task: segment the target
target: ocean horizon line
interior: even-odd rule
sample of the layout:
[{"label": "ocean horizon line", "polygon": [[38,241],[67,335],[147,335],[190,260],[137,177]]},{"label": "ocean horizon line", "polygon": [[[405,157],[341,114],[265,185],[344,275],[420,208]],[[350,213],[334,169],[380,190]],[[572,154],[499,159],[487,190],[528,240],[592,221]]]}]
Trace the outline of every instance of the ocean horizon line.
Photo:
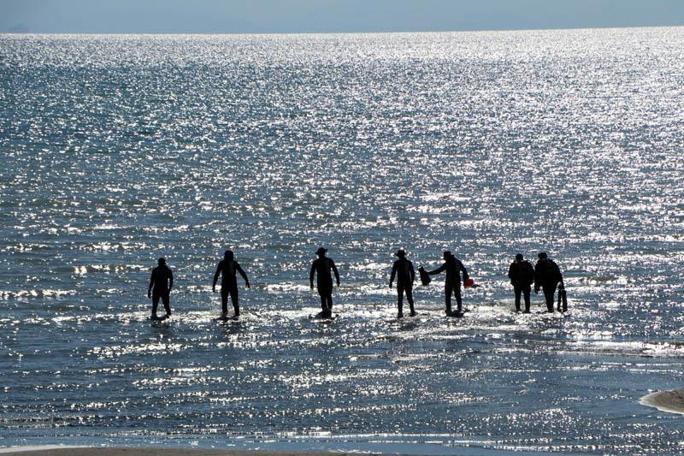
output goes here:
[{"label": "ocean horizon line", "polygon": [[88,36],[290,36],[313,35],[402,35],[425,34],[450,34],[491,33],[566,31],[598,30],[651,29],[659,29],[682,28],[684,24],[659,24],[647,25],[622,25],[588,26],[552,27],[544,28],[527,27],[515,28],[477,28],[426,30],[385,30],[363,31],[294,31],[280,32],[276,31],[268,32],[192,32],[188,31],[184,32],[72,32],[62,31],[58,32],[30,31],[0,31],[0,35],[30,36],[34,35],[65,36],[83,35]]}]

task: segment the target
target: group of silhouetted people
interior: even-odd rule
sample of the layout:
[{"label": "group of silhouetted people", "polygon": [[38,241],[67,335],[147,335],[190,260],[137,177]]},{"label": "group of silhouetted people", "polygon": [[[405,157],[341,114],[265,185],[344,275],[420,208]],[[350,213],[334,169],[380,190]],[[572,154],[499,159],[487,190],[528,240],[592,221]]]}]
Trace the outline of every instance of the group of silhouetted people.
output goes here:
[{"label": "group of silhouetted people", "polygon": [[522,254],[517,254],[514,262],[510,265],[509,269],[508,276],[514,288],[515,302],[516,311],[521,311],[521,295],[524,297],[525,307],[524,313],[530,313],[530,297],[532,284],[534,284],[535,293],[538,293],[541,288],[543,291],[548,312],[553,312],[555,295],[557,288],[560,292],[560,297],[558,310],[563,311],[567,310],[567,302],[565,298],[565,289],[562,275],[559,266],[544,252],[538,253],[538,260],[534,268],[529,261],[525,260]]},{"label": "group of silhouetted people", "polygon": [[[514,289],[516,311],[521,312],[521,298],[524,298],[525,308],[524,313],[530,313],[530,296],[533,283],[536,292],[543,291],[548,312],[554,312],[555,291],[559,289],[558,311],[567,310],[563,278],[559,266],[542,251],[534,268],[521,254],[517,254],[514,262],[509,266],[508,276]],[[436,269],[429,271],[419,267],[420,278],[422,285],[428,285],[431,280],[430,276],[445,272],[445,297],[446,315],[452,317],[463,317],[463,308],[461,287],[474,288],[478,286],[469,276],[464,264],[449,251],[443,251],[444,263]],[[316,253],[318,258],[312,262],[309,276],[310,288],[314,290],[314,277],[321,302],[321,311],[315,317],[325,319],[333,318],[333,275],[338,288],[340,284],[340,276],[334,261],[326,256],[327,249],[320,247]],[[237,318],[240,314],[238,294],[237,273],[241,275],[245,282],[246,287],[250,288],[249,280],[245,272],[236,260],[232,251],[228,250],[224,253],[224,258],[218,264],[213,279],[212,290],[216,293],[216,284],[221,276],[221,319],[228,319],[227,301],[230,296],[234,312],[232,318]],[[152,299],[152,320],[163,320],[171,315],[169,294],[173,286],[173,275],[164,258],[159,258],[157,267],[152,270],[147,297]],[[398,258],[393,264],[389,282],[391,289],[396,279],[398,317],[403,319],[403,300],[405,295],[408,302],[411,316],[416,316],[413,295],[413,287],[416,275],[413,263],[407,259],[406,252],[401,248],[394,254]],[[166,312],[162,318],[157,315],[158,304],[161,299]],[[452,296],[456,299],[457,310],[452,310]]]},{"label": "group of silhouetted people", "polygon": [[[461,289],[461,278],[465,287],[475,287],[474,282],[471,284],[467,271],[462,262],[449,251],[444,251],[443,255],[444,263],[435,270],[427,271],[423,268],[419,269],[422,285],[428,285],[431,281],[430,276],[446,272],[445,287],[445,293],[446,315],[451,316],[463,316]],[[416,315],[413,296],[413,285],[415,281],[415,270],[412,262],[407,259],[405,250],[400,249],[395,254],[398,258],[393,265],[389,283],[391,289],[396,277],[397,283],[397,295],[398,317],[403,318],[403,299],[405,295],[409,304],[411,317]],[[452,310],[451,301],[452,295],[456,297],[457,311]]]},{"label": "group of silhouetted people", "polygon": [[[214,275],[212,287],[212,291],[216,293],[216,285],[220,275],[221,279],[221,291],[220,289],[222,312],[220,318],[224,319],[228,318],[227,300],[230,295],[234,311],[233,318],[237,318],[240,314],[238,294],[237,278],[236,275],[238,273],[243,277],[246,287],[250,288],[249,280],[245,272],[235,260],[233,252],[229,250],[224,252],[224,259],[219,262]],[[166,264],[165,258],[158,259],[158,266],[152,270],[148,292],[148,298],[152,298],[152,313],[151,318],[154,320],[162,320],[171,316],[170,301],[170,292],[173,286],[173,274],[170,268]],[[157,313],[159,300],[162,300],[166,313],[163,317],[159,317]]]}]

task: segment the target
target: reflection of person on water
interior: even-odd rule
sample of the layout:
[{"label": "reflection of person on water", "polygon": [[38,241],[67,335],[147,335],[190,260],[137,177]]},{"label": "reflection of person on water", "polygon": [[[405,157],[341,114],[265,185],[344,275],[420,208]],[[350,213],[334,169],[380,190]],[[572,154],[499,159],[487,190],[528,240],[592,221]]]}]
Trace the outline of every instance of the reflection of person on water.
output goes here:
[{"label": "reflection of person on water", "polygon": [[333,307],[332,296],[333,285],[332,274],[334,274],[338,288],[340,286],[340,280],[338,271],[333,260],[326,257],[327,249],[320,247],[316,253],[319,258],[312,262],[310,273],[310,288],[314,289],[314,275],[316,275],[317,283],[317,289],[321,299],[321,304],[322,310],[319,316],[325,318],[330,318],[332,315],[332,305]]},{"label": "reflection of person on water", "polygon": [[508,276],[514,288],[515,304],[516,312],[520,312],[521,308],[521,293],[524,297],[525,305],[525,309],[524,313],[530,313],[530,300],[531,286],[534,281],[534,267],[525,259],[521,253],[516,255],[515,260],[509,267]]},{"label": "reflection of person on water", "polygon": [[[435,270],[427,272],[430,275],[435,275],[440,273],[446,271],[445,288],[445,294],[446,314],[449,316],[462,314],[461,278],[461,271],[464,284],[468,279],[468,274],[466,269],[461,261],[452,255],[450,251],[443,251],[444,264]],[[453,314],[451,306],[451,297],[452,293],[456,297],[457,307],[457,312]]]},{"label": "reflection of person on water", "polygon": [[412,262],[406,259],[406,254],[404,250],[400,249],[395,254],[398,258],[393,265],[389,285],[392,288],[395,277],[397,278],[397,292],[398,318],[403,318],[403,296],[405,292],[410,308],[410,316],[416,316],[412,292],[413,284],[415,280],[415,271]]},{"label": "reflection of person on water", "polygon": [[535,266],[535,274],[534,278],[535,288],[535,293],[539,293],[540,287],[543,291],[548,312],[554,312],[554,300],[555,292],[560,283],[560,289],[564,288],[563,278],[559,267],[553,260],[549,259],[545,252],[538,253],[538,260]]},{"label": "reflection of person on water", "polygon": [[246,274],[239,264],[234,259],[234,255],[232,251],[228,250],[224,254],[224,259],[218,263],[216,271],[214,275],[212,289],[216,293],[216,285],[220,274],[221,276],[221,290],[222,318],[227,318],[227,303],[229,294],[231,297],[235,317],[239,316],[238,288],[237,284],[236,273],[239,273],[244,279],[246,287],[251,288]]},{"label": "reflection of person on water", "polygon": [[171,270],[166,264],[165,258],[158,258],[158,266],[153,269],[151,275],[148,290],[148,298],[151,298],[153,302],[151,319],[155,320],[161,319],[157,315],[157,311],[159,300],[162,300],[166,313],[165,318],[171,317],[170,300],[170,292],[173,286],[173,274]]}]

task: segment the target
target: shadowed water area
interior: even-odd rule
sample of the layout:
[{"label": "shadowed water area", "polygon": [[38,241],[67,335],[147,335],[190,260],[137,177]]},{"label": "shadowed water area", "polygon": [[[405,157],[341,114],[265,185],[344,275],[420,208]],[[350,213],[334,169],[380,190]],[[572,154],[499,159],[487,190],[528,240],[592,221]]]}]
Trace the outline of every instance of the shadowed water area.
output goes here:
[{"label": "shadowed water area", "polygon": [[[573,453],[680,454],[684,435],[683,417],[640,405],[639,398],[653,391],[682,388],[684,275],[684,28],[526,32],[267,36],[0,36],[0,446],[48,443],[310,449],[356,449],[410,453],[461,454],[549,451]],[[386,287],[395,249],[405,247],[417,267],[435,268],[447,247],[459,256],[481,288],[464,292],[465,319],[444,318],[442,278],[414,292],[418,317],[396,321],[395,292]],[[530,256],[545,249],[565,273],[571,311],[566,316],[542,314],[542,296],[533,297],[533,315],[515,315],[506,270],[518,250]],[[243,316],[239,322],[218,322],[219,296],[211,293],[212,274],[225,248],[233,248],[253,287],[240,290]],[[307,319],[319,309],[319,297],[308,289],[308,268],[318,245],[327,246],[340,271],[343,285],[334,293],[336,320],[327,324]],[[147,278],[159,255],[166,257],[175,274],[171,320],[150,324]]]}]

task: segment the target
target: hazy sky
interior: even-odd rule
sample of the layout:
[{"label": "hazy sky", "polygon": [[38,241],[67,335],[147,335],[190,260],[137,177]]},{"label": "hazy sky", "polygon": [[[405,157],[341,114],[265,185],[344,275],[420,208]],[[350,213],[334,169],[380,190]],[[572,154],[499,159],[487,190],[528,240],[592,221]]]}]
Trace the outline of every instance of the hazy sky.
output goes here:
[{"label": "hazy sky", "polygon": [[0,32],[93,33],[239,33],[413,31],[473,30],[658,25],[684,25],[684,0],[0,0]]}]

